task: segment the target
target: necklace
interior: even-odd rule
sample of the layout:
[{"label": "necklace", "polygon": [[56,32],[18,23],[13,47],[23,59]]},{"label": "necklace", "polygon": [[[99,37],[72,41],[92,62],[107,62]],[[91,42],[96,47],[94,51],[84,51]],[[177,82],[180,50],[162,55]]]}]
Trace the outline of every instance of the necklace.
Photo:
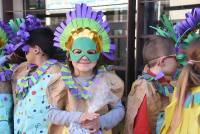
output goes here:
[{"label": "necklace", "polygon": [[[174,88],[170,83],[169,81],[165,80],[164,75],[163,73],[159,73],[159,74],[155,76],[151,76],[153,75],[145,72],[143,72],[142,76],[139,78],[142,78],[148,81],[153,82],[154,85],[157,91],[164,96],[168,96],[173,93]],[[161,80],[166,82],[164,83],[159,82],[162,81]]]},{"label": "necklace", "polygon": [[74,96],[78,99],[82,99],[80,98],[86,99],[90,98],[92,95],[90,91],[88,90],[90,86],[94,83],[95,83],[95,80],[98,79],[99,74],[106,72],[106,68],[103,66],[99,67],[97,71],[97,73],[94,77],[84,84],[80,83],[82,82],[78,83],[79,82],[75,81],[71,73],[71,71],[67,65],[63,65],[61,69],[62,77],[63,80],[65,84],[65,88],[67,88],[73,96]]}]

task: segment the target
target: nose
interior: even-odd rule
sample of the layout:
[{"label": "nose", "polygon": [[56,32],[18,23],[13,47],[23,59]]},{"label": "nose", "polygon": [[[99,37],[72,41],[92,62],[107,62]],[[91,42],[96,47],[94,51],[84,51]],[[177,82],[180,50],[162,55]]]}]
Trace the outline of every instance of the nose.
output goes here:
[{"label": "nose", "polygon": [[81,60],[88,61],[90,60],[85,56],[84,55],[81,59]]}]

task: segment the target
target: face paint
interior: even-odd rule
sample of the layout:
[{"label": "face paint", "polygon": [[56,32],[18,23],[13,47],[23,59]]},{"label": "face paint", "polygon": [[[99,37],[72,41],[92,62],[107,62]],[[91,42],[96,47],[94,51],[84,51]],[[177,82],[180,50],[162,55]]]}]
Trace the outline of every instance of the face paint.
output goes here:
[{"label": "face paint", "polygon": [[[70,57],[72,61],[78,62],[82,57],[86,56],[90,61],[91,62],[95,62],[99,59],[99,55],[101,54],[98,53],[97,52],[96,43],[92,40],[89,38],[85,37],[81,37],[77,39],[76,39],[72,45],[72,47],[70,51]],[[90,53],[91,50],[95,50],[96,52],[96,53]],[[78,53],[74,53],[75,50],[79,50],[79,52]]]}]

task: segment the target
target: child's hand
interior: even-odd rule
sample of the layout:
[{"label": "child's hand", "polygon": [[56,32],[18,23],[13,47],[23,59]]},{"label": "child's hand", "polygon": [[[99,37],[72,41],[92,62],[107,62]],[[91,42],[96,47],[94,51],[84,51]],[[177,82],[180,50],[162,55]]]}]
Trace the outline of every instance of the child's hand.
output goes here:
[{"label": "child's hand", "polygon": [[88,120],[81,124],[82,127],[86,129],[88,129],[91,134],[98,132],[99,128],[100,130],[100,125],[99,118],[95,118],[97,119],[89,120]]},{"label": "child's hand", "polygon": [[99,114],[95,113],[83,113],[80,118],[79,123],[81,124],[86,122],[87,121],[91,121],[98,118],[99,116]]}]

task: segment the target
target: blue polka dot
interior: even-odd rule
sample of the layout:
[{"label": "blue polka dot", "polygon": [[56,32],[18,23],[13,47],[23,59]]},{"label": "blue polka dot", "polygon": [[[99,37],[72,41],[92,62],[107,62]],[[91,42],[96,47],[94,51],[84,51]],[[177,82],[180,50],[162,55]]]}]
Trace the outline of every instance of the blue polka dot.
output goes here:
[{"label": "blue polka dot", "polygon": [[20,123],[20,119],[17,119],[17,123],[19,124]]}]

